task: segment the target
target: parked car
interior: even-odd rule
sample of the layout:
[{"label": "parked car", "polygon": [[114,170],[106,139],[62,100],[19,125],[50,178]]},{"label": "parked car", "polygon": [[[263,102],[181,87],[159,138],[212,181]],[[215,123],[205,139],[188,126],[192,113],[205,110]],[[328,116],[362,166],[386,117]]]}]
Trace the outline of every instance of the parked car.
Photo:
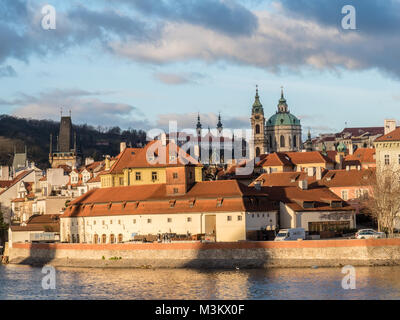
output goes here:
[{"label": "parked car", "polygon": [[386,238],[386,234],[383,232],[379,232],[372,229],[361,229],[355,234],[355,238],[358,239],[373,239]]},{"label": "parked car", "polygon": [[300,239],[305,240],[306,238],[305,229],[303,228],[292,228],[290,229],[280,229],[278,233],[274,240],[275,241],[291,241]]}]

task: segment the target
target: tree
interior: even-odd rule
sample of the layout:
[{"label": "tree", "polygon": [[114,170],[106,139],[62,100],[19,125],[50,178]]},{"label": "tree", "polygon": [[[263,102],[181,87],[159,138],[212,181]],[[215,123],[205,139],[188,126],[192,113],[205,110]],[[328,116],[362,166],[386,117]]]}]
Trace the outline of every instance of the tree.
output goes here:
[{"label": "tree", "polygon": [[392,235],[398,218],[399,220],[400,210],[400,171],[390,167],[382,170],[378,170],[375,178],[371,182],[372,190],[372,194],[366,202],[366,207],[371,215],[376,221],[378,225],[378,231],[384,231]]}]

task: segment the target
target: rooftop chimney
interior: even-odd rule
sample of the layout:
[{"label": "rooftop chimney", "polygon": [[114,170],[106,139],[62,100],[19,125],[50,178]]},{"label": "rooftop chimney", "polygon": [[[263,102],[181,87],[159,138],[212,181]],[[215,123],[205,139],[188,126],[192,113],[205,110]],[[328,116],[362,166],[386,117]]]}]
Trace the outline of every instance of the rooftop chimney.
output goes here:
[{"label": "rooftop chimney", "polygon": [[120,145],[120,153],[122,153],[126,148],[126,142],[121,142]]},{"label": "rooftop chimney", "polygon": [[396,120],[394,119],[385,119],[384,122],[384,133],[385,135],[395,130],[396,128]]},{"label": "rooftop chimney", "polygon": [[299,183],[299,188],[303,190],[307,190],[308,189],[308,185],[307,180],[300,180]]}]

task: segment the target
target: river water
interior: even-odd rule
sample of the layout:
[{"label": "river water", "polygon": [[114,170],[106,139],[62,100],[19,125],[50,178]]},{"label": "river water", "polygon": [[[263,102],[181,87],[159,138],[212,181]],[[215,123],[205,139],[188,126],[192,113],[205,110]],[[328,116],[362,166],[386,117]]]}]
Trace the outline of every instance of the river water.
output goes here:
[{"label": "river water", "polygon": [[276,268],[265,270],[206,270],[202,271],[185,269],[98,269],[76,268],[56,268],[56,289],[43,290],[42,285],[43,274],[41,268],[33,268],[28,266],[6,265],[0,265],[0,299],[400,299],[400,267],[356,267],[356,289],[350,289],[346,290],[342,288],[342,280],[345,275],[341,273],[341,268]]}]

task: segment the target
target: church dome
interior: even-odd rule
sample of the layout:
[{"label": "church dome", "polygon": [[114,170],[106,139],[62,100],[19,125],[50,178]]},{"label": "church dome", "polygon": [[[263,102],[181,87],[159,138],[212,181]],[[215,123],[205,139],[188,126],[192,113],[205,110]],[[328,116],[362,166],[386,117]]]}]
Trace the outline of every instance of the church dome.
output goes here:
[{"label": "church dome", "polygon": [[278,112],[272,116],[267,120],[266,125],[267,127],[270,126],[291,125],[300,125],[300,120],[295,116],[288,112]]}]

